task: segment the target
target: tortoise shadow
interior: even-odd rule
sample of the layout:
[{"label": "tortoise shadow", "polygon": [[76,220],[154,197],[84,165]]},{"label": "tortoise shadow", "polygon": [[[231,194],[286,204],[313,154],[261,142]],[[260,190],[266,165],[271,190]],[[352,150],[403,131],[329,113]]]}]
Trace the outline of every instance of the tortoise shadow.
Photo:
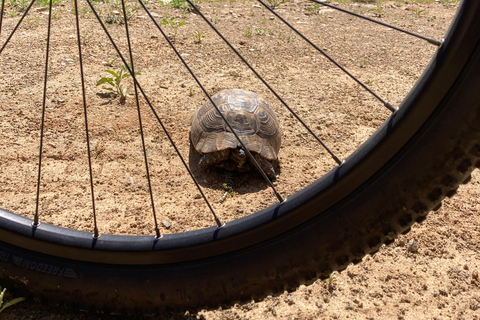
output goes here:
[{"label": "tortoise shadow", "polygon": [[[189,167],[192,173],[201,187],[216,190],[224,191],[222,184],[228,180],[230,180],[233,185],[234,191],[239,194],[243,194],[254,193],[269,188],[268,184],[258,172],[254,170],[244,172],[228,171],[222,168],[213,167],[207,168],[203,168],[198,165],[201,155],[196,151],[191,143],[190,144],[188,162]],[[280,173],[280,167],[277,162],[274,166],[277,173]]]}]

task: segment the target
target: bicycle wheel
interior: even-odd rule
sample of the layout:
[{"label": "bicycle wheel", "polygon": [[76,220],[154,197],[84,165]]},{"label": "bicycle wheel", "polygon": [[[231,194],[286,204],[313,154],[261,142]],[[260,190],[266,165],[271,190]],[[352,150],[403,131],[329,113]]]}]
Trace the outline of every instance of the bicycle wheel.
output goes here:
[{"label": "bicycle wheel", "polygon": [[427,212],[437,207],[445,196],[452,194],[458,186],[480,162],[480,94],[477,89],[480,83],[480,2],[464,0],[444,42],[421,78],[397,110],[369,140],[339,166],[283,203],[271,206],[252,215],[228,223],[222,228],[215,227],[164,236],[160,239],[150,236],[126,236],[104,235],[94,239],[90,233],[43,224],[32,227],[32,220],[0,210],[0,257],[1,277],[7,285],[75,305],[114,310],[152,310],[166,308],[202,307],[230,303],[296,287],[302,282],[327,275],[361,259],[409,228],[414,222],[422,220]]}]

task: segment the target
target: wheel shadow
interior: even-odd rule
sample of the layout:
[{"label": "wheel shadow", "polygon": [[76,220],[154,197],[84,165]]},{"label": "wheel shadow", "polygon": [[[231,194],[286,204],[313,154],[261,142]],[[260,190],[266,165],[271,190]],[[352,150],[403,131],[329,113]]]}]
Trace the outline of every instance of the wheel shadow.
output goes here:
[{"label": "wheel shadow", "polygon": [[[245,171],[247,172],[228,171],[222,168],[213,167],[203,168],[198,165],[201,155],[196,151],[191,143],[190,143],[188,163],[190,169],[192,173],[201,187],[211,189],[225,191],[225,190],[222,184],[229,181],[233,186],[234,192],[241,194],[254,193],[269,188],[268,183],[263,178],[260,173],[255,170]],[[278,163],[274,165],[276,172],[280,172],[280,167]]]}]

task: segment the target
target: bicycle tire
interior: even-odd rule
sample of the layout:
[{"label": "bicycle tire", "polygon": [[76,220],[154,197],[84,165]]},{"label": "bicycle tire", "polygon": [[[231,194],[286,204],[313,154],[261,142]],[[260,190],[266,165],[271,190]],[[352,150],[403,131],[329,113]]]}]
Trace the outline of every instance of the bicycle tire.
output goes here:
[{"label": "bicycle tire", "polygon": [[178,234],[166,235],[160,240],[150,236],[125,236],[103,235],[95,240],[90,233],[66,229],[45,224],[33,228],[31,220],[0,209],[0,277],[8,287],[28,293],[39,294],[52,300],[82,307],[120,311],[192,308],[230,304],[236,301],[262,297],[269,293],[295,288],[300,284],[329,274],[361,259],[423,219],[428,212],[438,207],[444,197],[452,195],[460,183],[468,178],[471,171],[480,165],[480,8],[480,1],[463,0],[444,42],[420,79],[398,109],[374,135],[341,165],[283,203],[272,206],[252,215],[229,223],[223,228],[210,228]]}]

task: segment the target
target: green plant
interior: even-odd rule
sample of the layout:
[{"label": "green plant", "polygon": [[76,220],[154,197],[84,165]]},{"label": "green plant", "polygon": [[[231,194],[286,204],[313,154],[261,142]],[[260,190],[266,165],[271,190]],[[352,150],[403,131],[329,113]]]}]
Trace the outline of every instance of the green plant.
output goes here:
[{"label": "green plant", "polygon": [[105,23],[110,24],[115,24],[122,25],[123,23],[123,19],[121,17],[113,15],[110,15],[104,19]]},{"label": "green plant", "polygon": [[[107,17],[104,19],[107,24],[117,24],[121,25],[124,23],[123,18],[124,16],[123,11],[122,0],[104,0],[107,7]],[[140,5],[134,6],[129,2],[125,2],[125,14],[127,21],[131,19],[136,12],[141,8]]]},{"label": "green plant", "polygon": [[415,20],[418,15],[419,15],[426,11],[422,9],[412,9],[412,12],[410,14],[411,19]]},{"label": "green plant", "polygon": [[368,11],[372,12],[374,16],[379,17],[383,17],[384,15],[384,11],[382,7],[381,2],[380,0],[376,0],[376,8],[373,8],[369,10]]},{"label": "green plant", "polygon": [[189,8],[189,3],[184,0],[173,0],[167,4],[170,6],[176,9],[185,9]]},{"label": "green plant", "polygon": [[161,23],[161,25],[167,25],[171,27],[173,29],[174,33],[172,37],[172,40],[175,40],[177,35],[178,29],[180,27],[189,23],[183,20],[181,21],[175,21],[175,19],[176,18],[172,17],[168,19],[165,17],[164,17]]},{"label": "green plant", "polygon": [[83,45],[87,44],[89,41],[91,37],[88,33],[88,32],[84,34],[82,34],[81,33],[80,38]]},{"label": "green plant", "polygon": [[288,43],[289,43],[294,40],[296,39],[296,35],[289,35],[285,37],[285,39],[287,42]]},{"label": "green plant", "polygon": [[288,0],[267,0],[270,7],[273,9],[277,8],[279,6],[284,3],[288,2]]},{"label": "green plant", "polygon": [[[194,11],[193,7],[185,0],[173,0],[169,2],[165,1],[159,1],[162,5],[174,8],[175,9],[183,9],[184,11],[184,13]],[[198,5],[199,1],[200,0],[191,0],[191,1],[195,6]]]},{"label": "green plant", "polygon": [[8,15],[12,17],[15,16],[17,12],[23,12],[27,8],[29,4],[29,0],[11,0],[8,2],[8,6],[10,9],[7,13]]},{"label": "green plant", "polygon": [[245,31],[245,36],[248,37],[252,36],[253,33],[251,29],[249,28],[248,27]]},{"label": "green plant", "polygon": [[[6,288],[2,288],[4,289],[0,292],[0,313],[4,310],[9,307],[25,300],[25,298],[21,297],[12,299],[12,300],[5,302],[4,299],[5,294],[7,289]],[[1,286],[0,288],[1,290]]]},{"label": "green plant", "polygon": [[118,60],[118,57],[117,57],[113,58],[113,59],[102,62],[105,66],[112,67],[113,67],[115,62]]},{"label": "green plant", "polygon": [[[97,82],[96,86],[99,86],[103,84],[108,84],[112,87],[102,87],[102,89],[114,92],[114,94],[120,96],[120,102],[123,103],[125,102],[127,96],[128,88],[122,83],[124,79],[131,75],[128,73],[124,73],[124,68],[118,68],[116,72],[111,70],[104,70],[108,73],[114,77],[103,77]],[[140,72],[135,72],[135,75],[140,75]]]},{"label": "green plant", "polygon": [[40,19],[35,17],[32,17],[28,18],[24,20],[26,22],[24,23],[31,24],[38,24],[40,20]]},{"label": "green plant", "polygon": [[197,43],[201,43],[203,39],[207,34],[208,36],[208,33],[204,33],[199,31],[195,31],[194,34],[194,38],[195,38]]},{"label": "green plant", "polygon": [[332,292],[335,287],[335,283],[337,282],[337,280],[334,276],[334,272],[332,272],[327,279],[324,280],[327,286],[327,289]]},{"label": "green plant", "polygon": [[225,174],[225,180],[221,185],[221,186],[225,191],[223,195],[220,199],[219,201],[223,203],[228,196],[228,195],[233,196],[234,196],[233,185],[232,177],[232,173],[228,171],[226,171]]},{"label": "green plant", "polygon": [[308,7],[307,6],[307,10],[312,11],[315,13],[318,13],[321,7],[321,5],[319,4],[315,4],[315,5]]},{"label": "green plant", "polygon": [[263,35],[265,34],[265,30],[260,28],[256,28],[255,31],[256,34],[259,35]]},{"label": "green plant", "polygon": [[[43,7],[45,7],[49,6],[50,2],[50,0],[37,0],[36,3]],[[52,2],[52,6],[60,5],[62,1],[63,0],[51,0]]]},{"label": "green plant", "polygon": [[20,10],[18,11],[22,11],[27,8],[30,2],[31,1],[25,0],[10,0],[8,4],[9,4],[10,7],[20,7]]},{"label": "green plant", "polygon": [[191,98],[194,94],[195,96],[196,91],[192,88],[190,86],[189,91],[189,95]]}]

